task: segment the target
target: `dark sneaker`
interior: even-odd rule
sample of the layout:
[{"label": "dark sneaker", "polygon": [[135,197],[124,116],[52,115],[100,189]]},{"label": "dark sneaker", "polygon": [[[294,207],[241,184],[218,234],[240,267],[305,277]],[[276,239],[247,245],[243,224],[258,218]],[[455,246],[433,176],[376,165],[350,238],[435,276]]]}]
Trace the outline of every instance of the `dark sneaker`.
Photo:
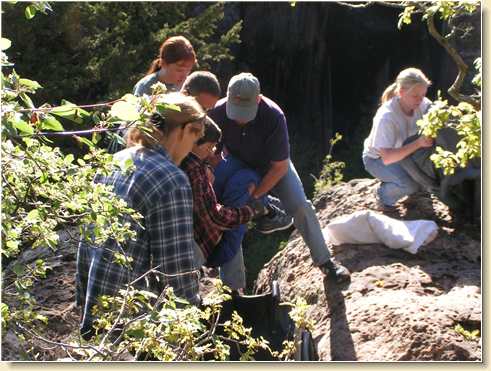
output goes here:
[{"label": "dark sneaker", "polygon": [[350,273],[348,269],[336,261],[331,259],[325,263],[318,268],[323,272],[323,274],[327,276],[331,279],[338,283],[350,282]]},{"label": "dark sneaker", "polygon": [[271,213],[258,219],[256,223],[256,230],[264,234],[269,234],[278,231],[284,230],[290,228],[293,224],[293,218],[288,215],[282,210],[278,208],[271,203],[268,207]]}]

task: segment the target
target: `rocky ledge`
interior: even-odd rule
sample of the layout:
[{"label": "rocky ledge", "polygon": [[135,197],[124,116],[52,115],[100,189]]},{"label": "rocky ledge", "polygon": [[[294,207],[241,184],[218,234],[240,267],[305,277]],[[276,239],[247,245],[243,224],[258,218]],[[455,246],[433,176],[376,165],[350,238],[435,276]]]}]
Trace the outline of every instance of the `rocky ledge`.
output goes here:
[{"label": "rocky ledge", "polygon": [[[418,193],[397,204],[397,211],[387,216],[403,220],[427,219],[435,221],[439,227],[439,235],[431,243],[420,248],[416,255],[377,244],[329,246],[333,255],[352,272],[351,284],[341,287],[329,282],[312,263],[308,249],[297,232],[293,233],[287,246],[268,262],[258,276],[255,288],[256,293],[267,292],[273,279],[279,280],[282,301],[292,301],[301,295],[311,306],[307,315],[316,323],[313,334],[320,360],[330,361],[482,361],[481,336],[470,336],[471,331],[481,328],[482,309],[481,290],[481,232],[479,226],[464,223],[451,214],[446,206],[428,194]],[[332,188],[314,201],[322,227],[335,217],[375,207],[374,190],[377,180],[356,179]]]},{"label": "rocky ledge", "polygon": [[[292,233],[288,245],[268,262],[258,276],[255,289],[257,293],[269,291],[271,281],[276,278],[280,284],[282,301],[292,301],[299,296],[305,298],[311,306],[307,315],[316,323],[313,334],[320,360],[330,361],[463,360],[482,361],[481,337],[468,336],[473,330],[481,329],[481,232],[478,226],[456,220],[442,203],[426,194],[417,194],[398,204],[397,212],[389,216],[403,220],[424,219],[434,220],[439,225],[439,235],[433,242],[421,248],[416,255],[374,244],[330,246],[335,257],[350,269],[352,276],[351,285],[339,287],[324,279],[320,271],[313,267],[308,249],[296,231]],[[75,228],[61,232],[60,248],[54,253],[47,248],[26,251],[16,262],[23,265],[43,257],[52,268],[50,274],[36,286],[33,293],[40,306],[40,313],[50,319],[44,336],[52,341],[65,343],[76,338],[80,313],[74,305],[76,244],[77,233]],[[373,190],[377,183],[373,180],[363,179],[341,184],[320,195],[314,202],[322,226],[327,225],[334,217],[372,208],[375,204]],[[27,348],[10,330],[2,335],[2,361],[32,359],[32,353],[26,357]],[[67,356],[59,348],[36,342],[32,345],[38,360],[56,360]],[[204,291],[211,286],[211,278],[205,277],[201,283]]]}]

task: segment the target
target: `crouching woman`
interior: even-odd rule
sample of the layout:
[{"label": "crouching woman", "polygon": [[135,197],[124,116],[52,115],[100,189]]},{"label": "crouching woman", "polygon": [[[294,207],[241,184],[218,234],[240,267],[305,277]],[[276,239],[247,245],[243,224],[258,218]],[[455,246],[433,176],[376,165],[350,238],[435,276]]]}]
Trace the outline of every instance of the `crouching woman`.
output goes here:
[{"label": "crouching woman", "polygon": [[[148,131],[132,127],[128,132],[127,148],[113,155],[117,161],[123,163],[131,159],[135,167],[130,171],[117,170],[107,176],[97,175],[94,182],[111,186],[115,194],[127,202],[128,206],[140,213],[143,217],[139,224],[132,220],[127,220],[136,232],[136,239],[121,243],[108,238],[100,247],[83,240],[79,245],[77,260],[77,302],[82,308],[81,333],[84,338],[90,338],[94,334],[92,309],[100,295],[115,295],[128,285],[160,295],[165,287],[172,286],[176,295],[196,305],[200,300],[198,290],[199,268],[203,262],[193,237],[193,217],[192,192],[187,176],[177,167],[203,134],[205,113],[195,99],[175,93],[164,96],[163,101],[179,108],[169,106],[152,115],[146,124]],[[131,263],[131,268],[115,263],[114,253],[124,254]],[[147,274],[152,269],[155,273]]]},{"label": "crouching woman", "polygon": [[392,208],[397,201],[403,197],[418,191],[419,186],[401,166],[399,162],[421,148],[433,146],[433,139],[422,136],[409,143],[404,143],[408,138],[417,134],[418,130],[416,123],[428,109],[431,101],[425,97],[431,82],[418,68],[407,68],[400,72],[394,83],[387,87],[381,98],[381,104],[373,120],[373,125],[369,135],[364,142],[363,161],[366,171],[382,182],[376,191],[377,207],[382,210]]}]

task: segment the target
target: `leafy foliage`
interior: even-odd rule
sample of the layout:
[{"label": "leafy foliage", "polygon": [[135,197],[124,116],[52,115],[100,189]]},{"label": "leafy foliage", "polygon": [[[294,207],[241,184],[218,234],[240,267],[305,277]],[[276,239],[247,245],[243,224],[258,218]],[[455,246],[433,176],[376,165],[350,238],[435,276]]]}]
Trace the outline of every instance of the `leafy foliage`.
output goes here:
[{"label": "leafy foliage", "polygon": [[214,71],[220,61],[231,60],[230,48],[240,42],[239,35],[242,26],[240,21],[226,30],[222,24],[225,4],[220,3],[160,2],[53,2],[49,17],[36,17],[29,21],[25,20],[23,8],[2,3],[4,10],[2,35],[15,41],[12,50],[19,73],[43,82],[44,88],[36,98],[39,102],[46,101],[57,102],[63,98],[78,102],[91,102],[117,98],[132,90],[133,85],[145,74],[152,60],[158,57],[159,46],[168,36],[180,34],[189,38],[197,53],[199,68]]},{"label": "leafy foliage", "polygon": [[405,6],[403,11],[399,16],[398,28],[401,29],[403,25],[407,25],[411,23],[413,14],[423,11],[422,19],[425,20],[429,17],[436,15],[440,17],[444,21],[449,22],[458,15],[465,13],[470,14],[475,12],[480,4],[480,2],[475,0],[459,1],[444,1],[441,0],[437,1],[422,1],[417,3],[413,1],[403,1],[400,5]]},{"label": "leafy foliage", "polygon": [[422,20],[426,20],[431,33],[445,47],[459,67],[459,74],[456,81],[448,92],[459,101],[458,105],[452,105],[439,94],[438,98],[433,104],[431,108],[417,124],[421,129],[421,133],[429,137],[435,138],[440,130],[445,127],[454,128],[460,137],[456,153],[444,150],[440,147],[436,147],[436,153],[430,157],[437,168],[442,168],[445,175],[453,174],[458,167],[466,167],[470,160],[481,157],[481,57],[474,60],[475,75],[472,81],[475,87],[476,94],[472,97],[464,96],[458,92],[468,68],[456,50],[451,47],[448,42],[456,32],[456,28],[452,26],[448,28],[450,32],[442,36],[433,29],[431,19],[436,16],[451,26],[458,16],[472,14],[479,10],[480,1],[468,1],[458,2],[450,1],[410,2],[406,1],[404,10],[399,16],[398,28],[405,24],[410,24],[412,15],[417,12],[422,13]]},{"label": "leafy foliage", "polygon": [[471,331],[465,329],[461,324],[457,324],[454,328],[454,331],[459,334],[463,336],[466,340],[478,340],[480,337],[480,330],[476,329]]},{"label": "leafy foliage", "polygon": [[455,106],[449,105],[447,100],[442,100],[441,96],[433,105],[424,117],[416,123],[420,126],[423,135],[435,138],[439,130],[445,127],[451,127],[455,129],[461,138],[457,145],[457,152],[453,153],[445,150],[438,146],[435,153],[430,158],[434,163],[437,168],[442,168],[445,175],[453,174],[458,167],[466,167],[470,160],[481,157],[481,113],[476,111],[469,103],[462,102]]},{"label": "leafy foliage", "polygon": [[343,179],[343,171],[345,167],[345,163],[341,161],[333,161],[332,151],[335,144],[342,139],[342,134],[336,133],[334,138],[329,140],[330,146],[329,151],[325,158],[323,162],[323,167],[320,174],[319,178],[314,177],[315,181],[314,186],[315,190],[315,194],[319,194],[321,192],[325,189],[340,183]]}]

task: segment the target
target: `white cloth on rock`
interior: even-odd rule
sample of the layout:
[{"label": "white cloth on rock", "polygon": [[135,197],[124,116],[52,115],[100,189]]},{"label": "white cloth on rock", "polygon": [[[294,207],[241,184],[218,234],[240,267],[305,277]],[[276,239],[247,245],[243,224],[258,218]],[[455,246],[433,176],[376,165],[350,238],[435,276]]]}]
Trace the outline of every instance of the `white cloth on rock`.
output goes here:
[{"label": "white cloth on rock", "polygon": [[363,210],[348,215],[344,215],[334,219],[323,229],[325,239],[334,245],[349,244],[362,244],[381,243],[390,248],[397,249],[402,249],[416,255],[419,248],[435,239],[438,232],[438,226],[434,221],[426,220],[418,220],[406,221],[396,219],[368,210]]}]

